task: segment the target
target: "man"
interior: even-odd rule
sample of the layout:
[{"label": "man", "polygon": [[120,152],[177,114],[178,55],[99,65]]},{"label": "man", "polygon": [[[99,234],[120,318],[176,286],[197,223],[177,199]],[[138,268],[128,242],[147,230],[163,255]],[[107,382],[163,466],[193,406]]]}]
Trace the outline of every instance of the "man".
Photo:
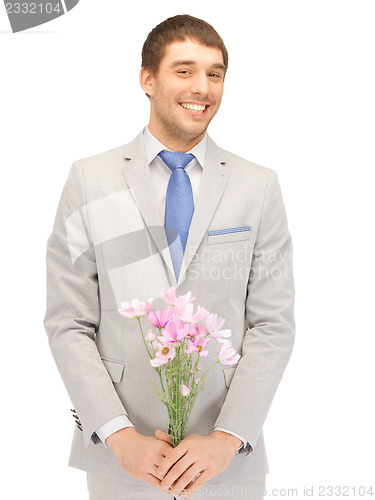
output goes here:
[{"label": "man", "polygon": [[[74,163],[63,191],[47,249],[48,292],[45,325],[53,355],[74,406],[76,423],[69,464],[86,471],[90,499],[162,499],[171,494],[194,498],[217,495],[241,499],[262,499],[268,467],[262,428],[274,395],[290,356],[294,340],[292,257],[292,244],[278,181],[275,171],[254,164],[219,148],[205,132],[220,106],[228,62],[227,51],[221,38],[208,23],[184,14],[168,19],[151,31],[143,47],[140,85],[150,99],[150,118],[148,126],[129,144]],[[191,291],[198,304],[226,319],[226,327],[232,330],[232,346],[242,355],[237,365],[225,368],[216,364],[194,406],[187,436],[174,450],[167,432],[168,418],[165,408],[150,392],[147,380],[153,373],[136,322],[122,317],[117,311],[121,303],[136,298],[142,301],[153,298],[153,311],[165,307],[160,290],[175,286],[178,296]],[[216,354],[213,345],[206,366],[210,365]]]}]

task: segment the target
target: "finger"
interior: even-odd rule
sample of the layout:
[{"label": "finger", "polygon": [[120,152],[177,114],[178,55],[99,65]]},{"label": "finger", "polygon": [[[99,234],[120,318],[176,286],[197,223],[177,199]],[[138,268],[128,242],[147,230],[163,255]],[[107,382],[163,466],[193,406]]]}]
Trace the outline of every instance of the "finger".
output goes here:
[{"label": "finger", "polygon": [[[172,467],[166,474],[162,480],[162,486],[165,487],[171,486],[178,481],[181,487],[184,480],[183,476],[190,467],[196,463],[194,459],[188,454],[182,458],[176,463]],[[189,483],[199,471],[198,469],[192,476],[185,477],[185,485]]]},{"label": "finger", "polygon": [[186,470],[174,484],[172,485],[174,494],[179,494],[184,493],[184,490],[188,492],[188,487],[190,484],[195,485],[195,480],[199,477],[202,472],[201,467],[198,463],[194,463],[188,468]]},{"label": "finger", "polygon": [[155,432],[155,436],[156,438],[164,441],[172,446],[172,441],[170,435],[164,432],[159,429],[156,429]]},{"label": "finger", "polygon": [[161,482],[161,480],[159,478],[159,473],[158,475],[159,467],[158,465],[154,465],[152,469],[153,470],[148,473],[152,474],[159,482],[160,484]]},{"label": "finger", "polygon": [[200,473],[199,477],[190,483],[185,487],[186,493],[186,495],[181,495],[187,498],[188,498],[195,493],[200,486],[203,486],[210,477],[212,477],[207,470],[204,470],[204,471]]},{"label": "finger", "polygon": [[170,495],[171,491],[171,488],[163,488],[161,485],[161,481],[155,477],[154,476],[154,475],[150,473],[146,473],[144,478],[143,481],[153,486],[164,493]]},{"label": "finger", "polygon": [[156,487],[156,488],[161,489],[161,483],[153,474],[149,473],[145,473],[145,476],[143,480],[149,484]]},{"label": "finger", "polygon": [[158,476],[161,480],[172,466],[178,462],[188,451],[186,444],[182,442],[175,448],[171,448],[166,455],[159,465],[159,472]]}]

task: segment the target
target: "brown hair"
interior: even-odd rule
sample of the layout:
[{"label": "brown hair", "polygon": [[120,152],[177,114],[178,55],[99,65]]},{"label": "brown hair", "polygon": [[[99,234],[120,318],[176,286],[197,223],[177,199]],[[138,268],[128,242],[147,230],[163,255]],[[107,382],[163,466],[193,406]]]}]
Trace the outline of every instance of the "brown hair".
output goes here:
[{"label": "brown hair", "polygon": [[183,41],[188,37],[196,40],[209,47],[215,47],[221,50],[223,56],[223,60],[226,70],[228,66],[228,52],[221,37],[211,25],[201,19],[188,15],[177,15],[167,19],[155,27],[149,34],[143,46],[142,53],[142,67],[149,69],[155,76],[159,68],[160,62],[164,56],[167,45],[175,41]]}]

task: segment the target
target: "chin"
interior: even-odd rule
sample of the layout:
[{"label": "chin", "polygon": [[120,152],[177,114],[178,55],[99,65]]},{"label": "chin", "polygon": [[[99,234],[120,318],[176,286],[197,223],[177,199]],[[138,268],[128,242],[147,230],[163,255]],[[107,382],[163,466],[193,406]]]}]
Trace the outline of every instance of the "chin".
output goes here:
[{"label": "chin", "polygon": [[208,124],[203,125],[203,123],[201,126],[197,127],[198,126],[186,127],[185,129],[185,133],[193,138],[196,138],[203,134],[204,134],[208,127]]}]

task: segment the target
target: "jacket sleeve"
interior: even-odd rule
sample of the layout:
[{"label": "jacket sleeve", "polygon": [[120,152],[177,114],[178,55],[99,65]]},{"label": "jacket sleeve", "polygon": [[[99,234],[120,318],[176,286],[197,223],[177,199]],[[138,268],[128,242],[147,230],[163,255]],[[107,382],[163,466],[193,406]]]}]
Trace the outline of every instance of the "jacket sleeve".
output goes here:
[{"label": "jacket sleeve", "polygon": [[118,415],[127,413],[119,398],[108,373],[102,361],[95,342],[95,336],[100,320],[100,306],[98,296],[98,280],[94,250],[90,235],[90,230],[85,221],[82,210],[86,205],[84,179],[80,161],[72,165],[59,202],[52,233],[47,242],[46,264],[47,278],[47,303],[44,323],[51,351],[67,391],[81,422],[85,444],[89,443],[91,439],[96,443],[100,442],[94,431],[103,424]]},{"label": "jacket sleeve", "polygon": [[226,397],[214,426],[228,428],[246,438],[252,449],[256,446],[275,393],[291,354],[294,343],[295,328],[294,317],[294,284],[292,264],[292,242],[288,227],[282,196],[276,172],[271,170],[265,190],[262,212],[255,243],[247,289],[245,308],[246,329],[242,347],[242,355],[239,361]]}]

